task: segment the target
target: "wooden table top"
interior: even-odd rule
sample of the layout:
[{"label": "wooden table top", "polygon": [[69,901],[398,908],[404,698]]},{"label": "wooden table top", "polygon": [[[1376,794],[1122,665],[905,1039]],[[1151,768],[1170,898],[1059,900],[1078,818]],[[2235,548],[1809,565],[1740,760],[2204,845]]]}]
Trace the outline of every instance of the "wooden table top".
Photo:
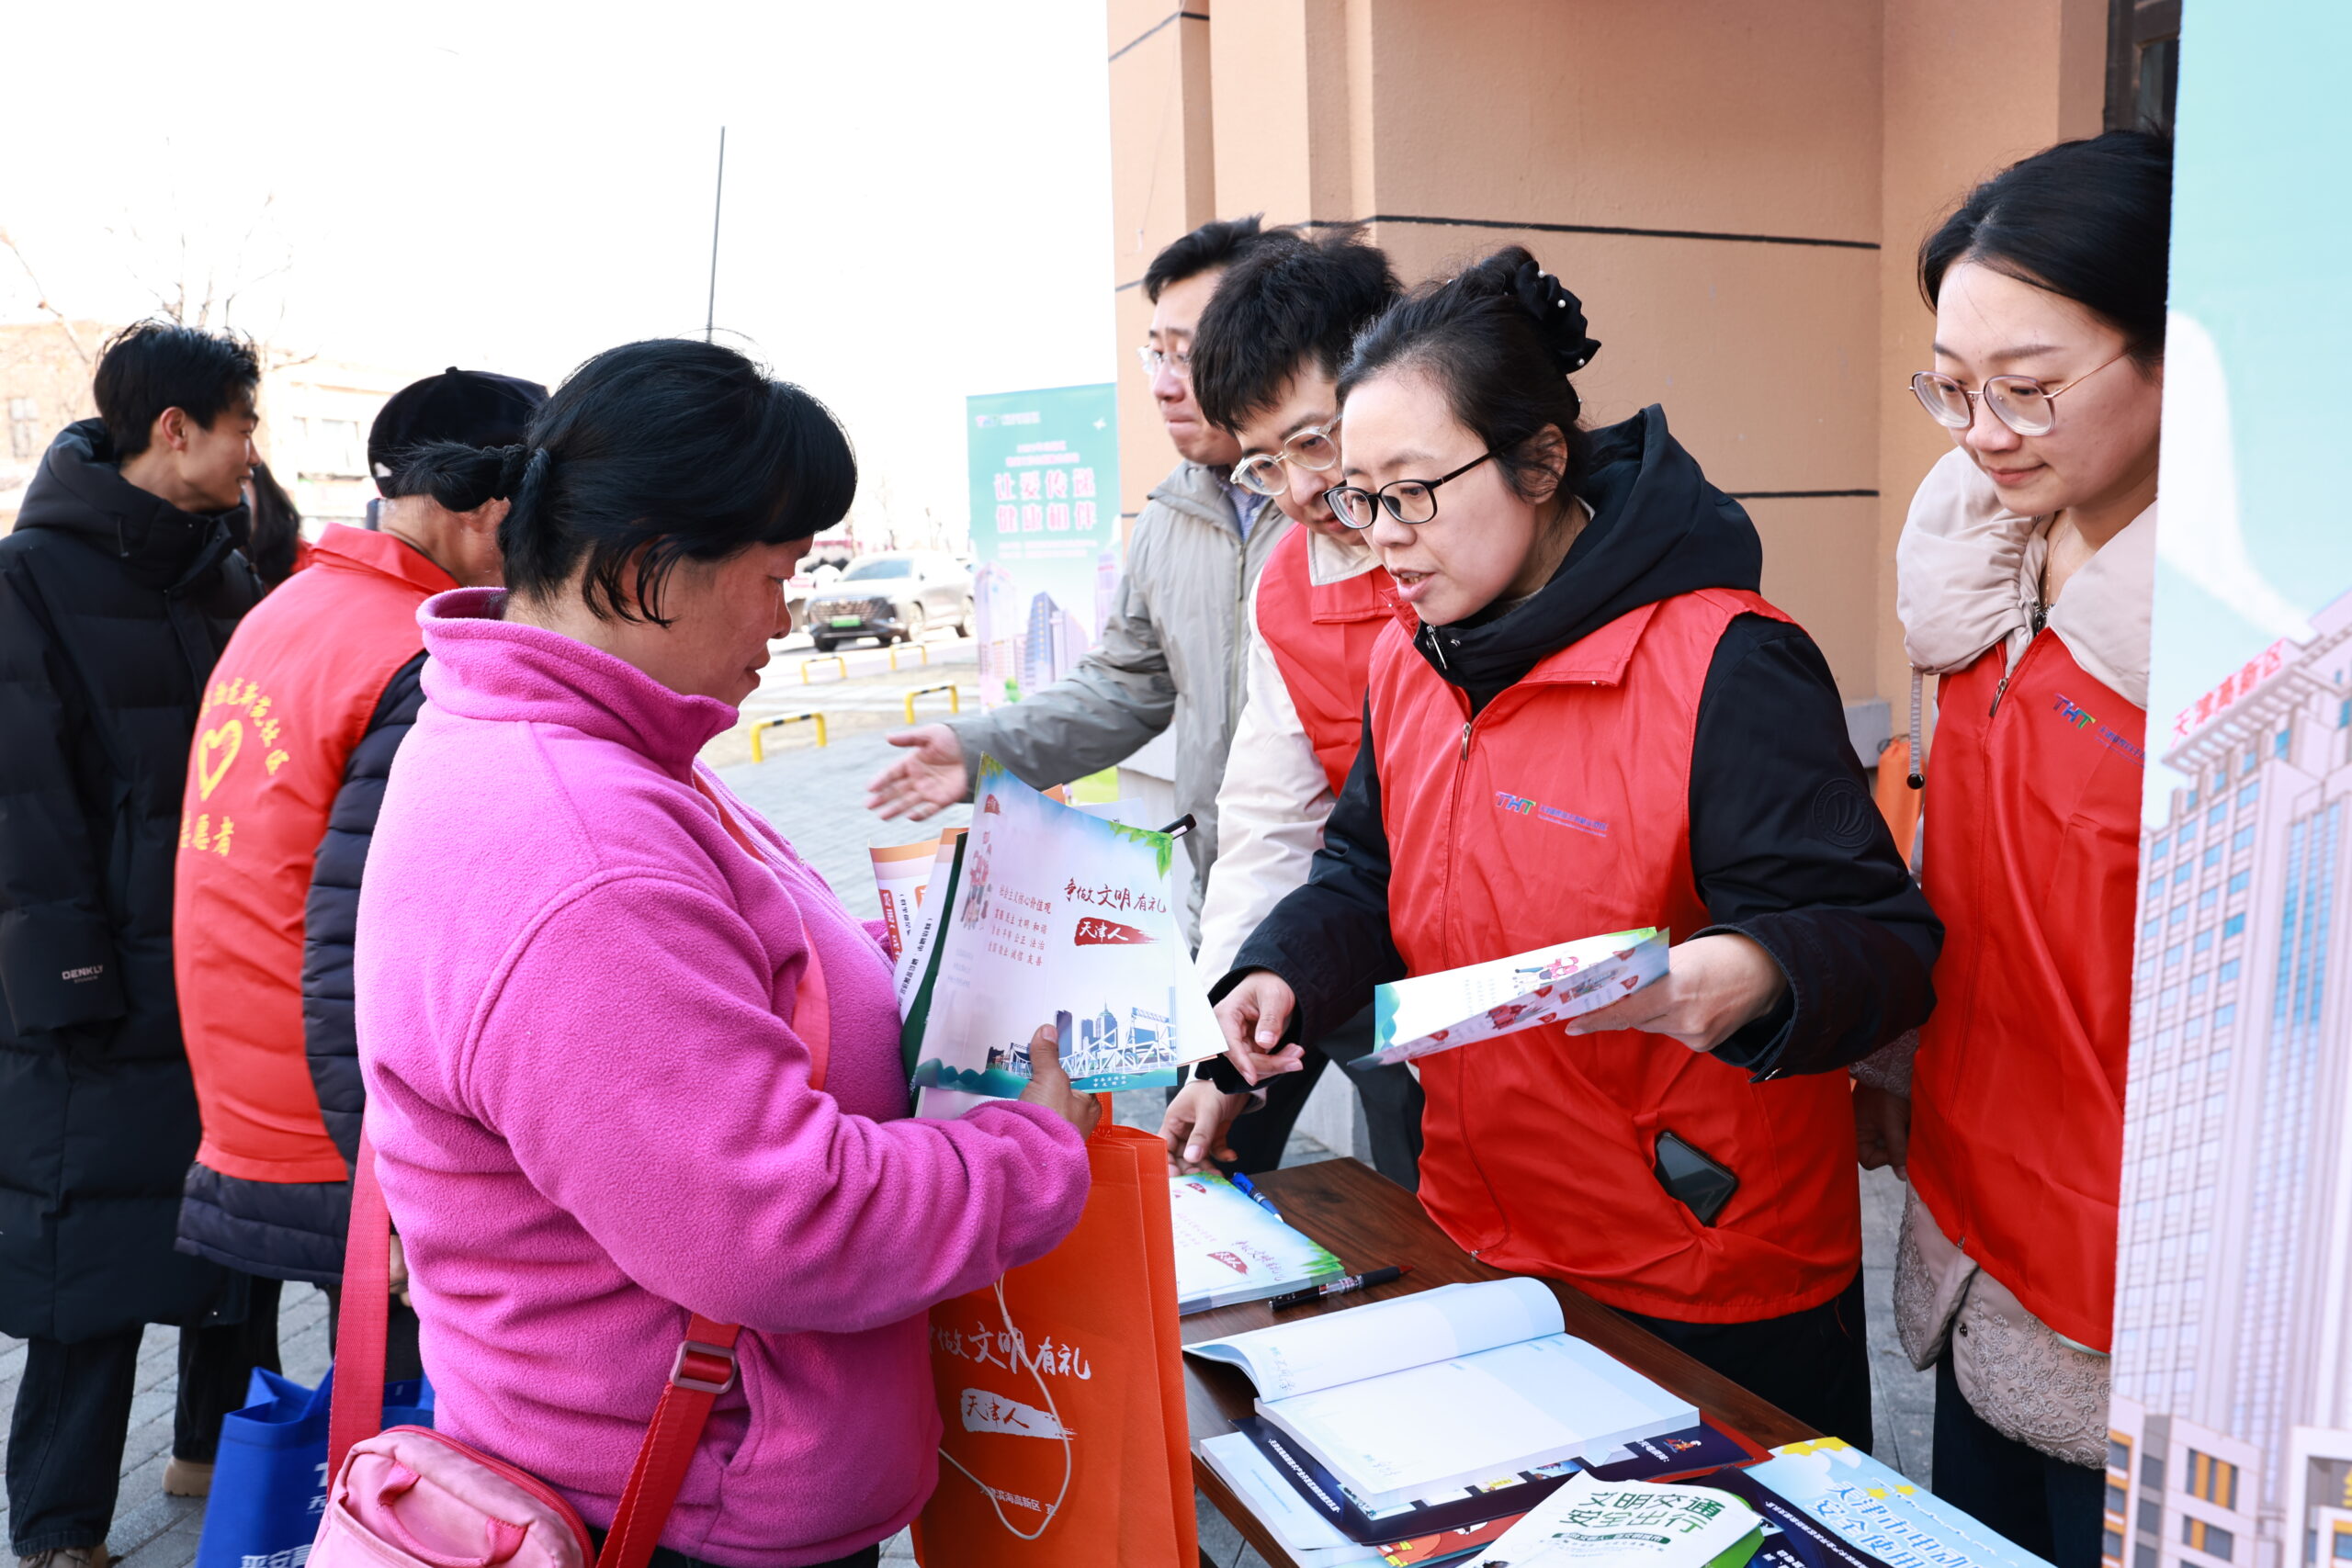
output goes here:
[{"label": "wooden table top", "polygon": [[[1252,1179],[1289,1223],[1337,1255],[1352,1273],[1391,1264],[1411,1264],[1414,1271],[1401,1280],[1274,1314],[1262,1301],[1189,1314],[1181,1321],[1182,1340],[1190,1345],[1453,1283],[1510,1278],[1463,1252],[1430,1221],[1415,1196],[1354,1159],[1341,1158],[1274,1171]],[[1819,1436],[1788,1415],[1564,1282],[1545,1280],[1561,1303],[1566,1332],[1589,1341],[1692,1403],[1710,1419],[1769,1448]],[[1183,1358],[1193,1472],[1197,1487],[1274,1568],[1297,1568],[1293,1559],[1202,1459],[1199,1442],[1231,1430],[1231,1418],[1254,1413],[1255,1388],[1239,1370],[1189,1356]]]}]

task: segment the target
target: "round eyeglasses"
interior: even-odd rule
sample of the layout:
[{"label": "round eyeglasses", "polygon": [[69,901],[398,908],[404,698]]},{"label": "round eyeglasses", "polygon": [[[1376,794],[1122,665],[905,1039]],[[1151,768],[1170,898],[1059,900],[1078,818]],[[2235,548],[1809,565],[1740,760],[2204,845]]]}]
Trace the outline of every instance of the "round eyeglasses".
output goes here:
[{"label": "round eyeglasses", "polygon": [[1435,491],[1439,487],[1487,461],[1496,455],[1492,449],[1433,480],[1396,479],[1374,491],[1352,486],[1337,486],[1324,492],[1324,499],[1338,520],[1350,528],[1361,531],[1372,526],[1383,506],[1400,523],[1418,525],[1433,520],[1437,513]]},{"label": "round eyeglasses", "polygon": [[1988,377],[1980,391],[1969,391],[1951,378],[1932,370],[1917,373],[1908,384],[1923,408],[1937,422],[1953,430],[1965,430],[1973,423],[1975,400],[1980,398],[2002,423],[2019,435],[2041,436],[2054,429],[2054,399],[2128,355],[2128,349],[2061,387],[2050,389],[2034,378],[2018,376]]},{"label": "round eyeglasses", "polygon": [[1294,463],[1309,471],[1328,471],[1339,461],[1340,448],[1334,434],[1341,422],[1336,417],[1323,426],[1311,426],[1294,434],[1275,452],[1252,455],[1236,464],[1230,475],[1233,482],[1262,497],[1278,497],[1286,486],[1284,465]]}]

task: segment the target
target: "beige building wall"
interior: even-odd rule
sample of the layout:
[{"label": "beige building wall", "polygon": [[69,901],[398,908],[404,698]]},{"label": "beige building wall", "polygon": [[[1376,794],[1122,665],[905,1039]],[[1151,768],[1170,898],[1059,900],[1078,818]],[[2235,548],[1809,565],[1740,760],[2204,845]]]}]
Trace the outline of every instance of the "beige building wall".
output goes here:
[{"label": "beige building wall", "polygon": [[[1903,386],[1927,361],[1930,321],[1911,280],[1917,243],[1974,180],[2052,140],[2098,131],[2105,81],[2106,0],[1184,0],[1182,10],[1110,0],[1115,227],[1121,345],[1141,342],[1149,310],[1134,286],[1156,248],[1205,218],[1263,211],[1270,221],[1363,221],[1411,281],[1510,243],[1524,244],[1582,297],[1603,351],[1578,381],[1592,423],[1615,421],[1656,401],[1714,480],[1747,503],[1766,543],[1765,591],[1814,632],[1849,701],[1904,700],[1908,682],[1893,606],[1892,549],[1912,488],[1947,442]],[[1139,375],[1122,378],[1123,474],[1129,513],[1173,462]]]}]

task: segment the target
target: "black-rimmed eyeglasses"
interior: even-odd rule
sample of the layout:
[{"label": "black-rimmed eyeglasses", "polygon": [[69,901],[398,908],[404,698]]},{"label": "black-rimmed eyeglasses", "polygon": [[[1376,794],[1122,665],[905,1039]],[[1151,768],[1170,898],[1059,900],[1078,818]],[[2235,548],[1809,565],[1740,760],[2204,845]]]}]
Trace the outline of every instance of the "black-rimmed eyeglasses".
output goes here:
[{"label": "black-rimmed eyeglasses", "polygon": [[1491,449],[1446,474],[1430,480],[1396,479],[1374,491],[1352,486],[1337,486],[1324,491],[1324,499],[1338,520],[1351,529],[1362,531],[1372,526],[1381,506],[1400,523],[1416,525],[1432,521],[1437,513],[1436,489],[1495,457]]}]

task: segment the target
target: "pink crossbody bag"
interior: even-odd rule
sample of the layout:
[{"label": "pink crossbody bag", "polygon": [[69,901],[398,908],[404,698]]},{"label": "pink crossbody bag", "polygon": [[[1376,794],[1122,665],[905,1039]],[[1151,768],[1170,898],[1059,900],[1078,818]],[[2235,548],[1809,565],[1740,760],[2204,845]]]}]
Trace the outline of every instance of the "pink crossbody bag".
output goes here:
[{"label": "pink crossbody bag", "polygon": [[[578,1513],[556,1490],[512,1464],[430,1429],[405,1426],[380,1431],[390,1292],[390,1221],[364,1125],[354,1179],[329,1438],[329,1488],[322,1524],[308,1561],[311,1568],[643,1568],[655,1550],[714,1404],[735,1378],[739,1328],[692,1314],[599,1556]],[[804,938],[807,957],[792,1022],[812,1055],[810,1085],[822,1090],[828,1066],[831,1021],[825,978],[814,944]],[[735,841],[764,865],[771,863],[714,794],[704,788]]]}]

